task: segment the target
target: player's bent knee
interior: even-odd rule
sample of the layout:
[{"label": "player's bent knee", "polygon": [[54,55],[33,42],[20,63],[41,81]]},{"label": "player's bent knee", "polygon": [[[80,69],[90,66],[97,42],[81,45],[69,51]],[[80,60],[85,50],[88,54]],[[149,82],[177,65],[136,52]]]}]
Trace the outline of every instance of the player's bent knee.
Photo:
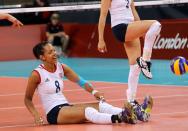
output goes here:
[{"label": "player's bent knee", "polygon": [[85,107],[85,118],[89,121],[93,121],[92,117],[93,118],[92,116],[95,116],[95,113],[97,113],[97,109],[96,111],[95,109],[91,107],[87,107],[86,109]]},{"label": "player's bent knee", "polygon": [[159,27],[157,28],[161,28],[161,23],[160,22],[156,20],[154,24],[157,26]]},{"label": "player's bent knee", "polygon": [[151,26],[150,28],[154,28],[153,29],[156,34],[159,34],[161,30],[161,23],[159,21],[155,20],[155,21]]},{"label": "player's bent knee", "polygon": [[155,20],[151,25],[148,31],[147,31],[146,35],[148,38],[153,37],[154,37],[160,33],[161,29],[161,24],[157,21]]}]

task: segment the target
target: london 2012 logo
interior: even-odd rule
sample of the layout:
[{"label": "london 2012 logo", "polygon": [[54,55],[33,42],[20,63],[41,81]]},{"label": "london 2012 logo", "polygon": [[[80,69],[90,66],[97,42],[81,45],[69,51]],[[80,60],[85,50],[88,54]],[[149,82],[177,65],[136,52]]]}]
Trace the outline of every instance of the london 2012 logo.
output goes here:
[{"label": "london 2012 logo", "polygon": [[188,36],[186,37],[182,37],[181,38],[180,33],[178,33],[173,37],[168,37],[164,38],[166,37],[161,37],[161,35],[158,35],[156,39],[154,44],[153,49],[183,49],[188,48]]}]

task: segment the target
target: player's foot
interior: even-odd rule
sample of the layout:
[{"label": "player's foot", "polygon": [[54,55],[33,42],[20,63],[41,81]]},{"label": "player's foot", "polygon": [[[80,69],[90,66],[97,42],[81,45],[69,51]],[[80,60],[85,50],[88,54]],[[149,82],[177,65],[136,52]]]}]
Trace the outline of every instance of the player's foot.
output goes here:
[{"label": "player's foot", "polygon": [[137,117],[134,112],[133,106],[129,103],[126,103],[123,110],[120,114],[120,117],[121,121],[127,123],[132,124],[136,124],[137,122]]},{"label": "player's foot", "polygon": [[140,105],[136,100],[132,102],[129,103],[133,106],[135,114],[136,114],[138,120],[145,122],[146,122],[148,121],[150,117],[150,113],[152,109],[153,105],[153,100],[151,96],[147,96],[146,98],[145,96],[144,102]]},{"label": "player's foot", "polygon": [[138,59],[136,60],[138,64],[141,69],[142,72],[145,77],[149,79],[152,79],[151,66],[152,65],[150,61],[144,61],[142,57],[138,57],[140,58],[136,58]]}]

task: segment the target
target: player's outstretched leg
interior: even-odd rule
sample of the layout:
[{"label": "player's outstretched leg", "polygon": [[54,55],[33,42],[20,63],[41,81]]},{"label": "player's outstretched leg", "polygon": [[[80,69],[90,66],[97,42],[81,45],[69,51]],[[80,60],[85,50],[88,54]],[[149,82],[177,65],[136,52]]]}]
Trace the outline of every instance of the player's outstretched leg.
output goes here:
[{"label": "player's outstretched leg", "polygon": [[99,112],[95,109],[91,107],[87,107],[85,110],[85,115],[86,119],[94,123],[101,124],[119,123],[123,123],[121,122],[132,124],[136,124],[137,122],[137,118],[135,114],[134,115],[134,110],[132,105],[130,103],[126,103],[122,111],[115,115],[113,114],[108,114]]},{"label": "player's outstretched leg", "polygon": [[151,96],[146,96],[143,103],[140,105],[136,100],[130,103],[133,107],[134,109],[134,111],[136,115],[138,120],[145,122],[146,122],[148,121],[150,117],[150,113],[152,109],[153,105],[153,100]]}]

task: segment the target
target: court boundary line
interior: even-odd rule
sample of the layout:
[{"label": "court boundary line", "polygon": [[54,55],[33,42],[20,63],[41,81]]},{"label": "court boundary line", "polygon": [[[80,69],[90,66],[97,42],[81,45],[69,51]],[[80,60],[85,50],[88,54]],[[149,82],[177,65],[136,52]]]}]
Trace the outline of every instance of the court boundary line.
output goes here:
[{"label": "court boundary line", "polygon": [[33,126],[34,127],[38,127],[33,125],[35,124],[15,124],[17,125],[4,126],[0,126],[0,129],[9,128],[22,127],[29,127]]},{"label": "court boundary line", "polygon": [[[115,87],[120,87],[125,88],[121,86],[123,85],[127,85],[127,83],[122,83],[121,85],[121,82],[120,85],[116,85],[109,86],[99,87],[100,86],[94,88],[97,89],[101,89],[101,90],[114,88]],[[24,92],[22,93],[18,93],[4,94],[0,94],[0,97],[17,96],[20,96],[26,94]],[[78,90],[77,88],[73,89],[66,89],[62,91],[64,92],[70,92],[79,91],[83,91],[84,89],[78,87]],[[178,87],[174,86],[169,88],[182,88],[178,86],[176,86]],[[140,85],[143,86],[154,86],[152,85]],[[90,81],[92,82],[96,82],[97,83],[101,81]],[[111,83],[113,82],[102,82],[105,83]],[[182,87],[184,88],[188,88],[188,86],[184,86],[186,87]],[[114,83],[112,84],[116,84],[116,82]],[[118,82],[117,84],[120,84]],[[156,85],[159,86],[161,85]]]},{"label": "court boundary line", "polygon": [[[12,96],[23,95],[26,93],[22,92],[24,93],[18,93],[4,94],[0,94],[0,97],[5,97]],[[101,90],[105,89],[108,89],[116,87],[120,87],[124,88],[120,85],[113,85],[113,86],[99,87],[95,87],[95,89],[103,89]],[[84,88],[83,90],[80,86],[80,89],[78,86],[78,89],[66,89],[62,91],[65,92],[69,92],[80,91],[84,91]],[[68,87],[67,86],[67,88],[68,88]],[[37,95],[37,92],[36,93]]]},{"label": "court boundary line", "polygon": [[[154,96],[153,99],[164,99],[176,97],[188,97],[188,95],[165,95],[167,96],[164,95],[162,96]],[[1,106],[0,111],[3,110],[8,110],[19,109],[23,109],[27,107],[24,106],[19,106],[15,107],[2,107]],[[124,98],[126,99],[122,98],[117,98],[119,99],[107,99],[108,102],[112,102],[125,101],[128,99]],[[81,104],[88,103],[97,102],[97,100],[89,100],[91,101],[82,102],[84,101],[80,102],[73,102],[70,104]],[[35,105],[36,107],[40,108],[43,106],[40,104]],[[137,97],[137,100],[141,100],[145,98],[143,97]]]},{"label": "court boundary line", "polygon": [[[151,84],[139,83],[138,87],[139,86],[143,86],[141,85],[146,86],[161,86],[170,87],[168,86],[177,87],[181,87],[179,88],[183,87],[187,88],[188,86],[186,85],[171,85],[157,84]],[[87,81],[94,82],[101,82],[106,83],[121,84],[129,84],[125,82],[126,83],[122,82],[113,82],[107,81],[93,80],[89,80]],[[0,78],[19,78],[28,79],[28,77],[18,76],[0,76]],[[69,81],[66,79],[64,79],[64,81]]]},{"label": "court boundary line", "polygon": [[[170,87],[177,88],[175,87],[182,88],[180,87],[187,88],[188,88],[188,86],[184,85],[166,85],[160,84],[162,85],[158,84],[150,84],[138,83],[138,86],[159,86]],[[91,79],[91,82],[98,82],[96,83],[100,82],[107,83],[120,84],[127,84],[129,83],[119,82],[115,82],[101,81],[92,81]]]},{"label": "court boundary line", "polygon": [[188,113],[188,111],[182,111],[178,112],[168,113],[169,112],[165,113],[166,112],[162,113],[152,114],[152,116],[159,116],[166,115],[170,115],[183,114]]},{"label": "court boundary line", "polygon": [[[182,114],[187,114],[188,112],[188,111],[183,111],[181,112],[176,112],[166,113],[162,113],[152,114],[151,118],[154,117],[159,116],[163,116],[166,115],[164,116],[169,115],[167,116]],[[7,126],[0,126],[0,129],[9,128],[22,127],[28,126],[29,127],[37,127],[39,126],[35,126],[34,123],[32,124],[19,124]],[[46,124],[44,125],[50,126],[52,125]],[[59,125],[62,126],[64,125]]]}]

